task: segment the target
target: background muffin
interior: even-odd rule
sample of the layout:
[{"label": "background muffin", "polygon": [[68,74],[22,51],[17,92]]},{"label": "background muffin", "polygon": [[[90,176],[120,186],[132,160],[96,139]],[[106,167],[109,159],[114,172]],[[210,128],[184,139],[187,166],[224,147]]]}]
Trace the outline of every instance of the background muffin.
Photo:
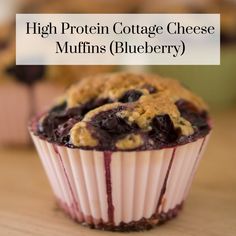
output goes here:
[{"label": "background muffin", "polygon": [[[17,145],[28,144],[30,139],[29,138],[27,128],[27,122],[30,116],[43,110],[58,96],[70,85],[84,76],[113,70],[114,66],[37,66],[15,65],[15,23],[11,17],[5,24],[1,25],[0,42],[0,105],[5,108],[1,116],[0,129],[4,131],[0,135],[0,146],[11,145]],[[19,8],[17,12],[24,13],[56,13],[77,12],[78,10],[74,1],[61,1],[60,5],[58,1],[24,1],[18,4]]]},{"label": "background muffin", "polygon": [[[220,107],[228,107],[234,105],[236,100],[236,95],[234,87],[236,86],[235,76],[236,54],[236,20],[235,16],[236,6],[236,2],[232,0],[190,0],[173,1],[169,0],[160,2],[156,0],[148,0],[141,3],[140,12],[145,13],[169,13],[167,14],[176,13],[180,14],[183,13],[209,13],[220,13],[221,17],[221,66],[207,65],[185,65],[181,66],[177,65],[167,65],[163,66],[159,65],[146,67],[145,69],[165,76],[173,76],[205,98],[209,104],[217,110]],[[209,83],[211,86],[211,92],[209,92]],[[205,79],[198,79],[203,78]]]},{"label": "background muffin", "polygon": [[[15,66],[15,40],[11,30],[7,36],[3,37],[2,40],[6,40],[5,46],[0,53],[0,102],[5,111],[1,115],[0,129],[4,131],[0,135],[0,145],[13,145],[29,144],[29,138],[27,130],[27,122],[30,116],[42,110],[42,108],[55,98],[61,94],[66,85],[61,82],[59,75],[57,84],[49,82],[57,70],[52,67],[40,66]],[[66,71],[66,75],[60,74],[61,77],[70,75]],[[67,83],[72,82],[67,80]],[[73,78],[76,77],[74,73]]]},{"label": "background muffin", "polygon": [[90,0],[86,1],[78,0],[77,1],[71,0],[64,2],[66,1],[60,0],[48,0],[50,1],[42,0],[37,1],[30,0],[26,0],[22,1],[25,2],[29,7],[29,4],[33,4],[36,10],[39,6],[43,4],[45,10],[50,12],[52,8],[53,9],[58,9],[58,7],[61,13],[60,9],[63,9],[62,13],[66,11],[67,12],[88,13],[131,13],[136,12],[139,6],[141,1],[139,0],[135,1],[131,0],[106,0],[94,1]]},{"label": "background muffin", "polygon": [[186,198],[197,165],[207,142],[210,127],[206,104],[201,99],[183,87],[176,81],[152,75],[120,73],[116,74],[107,74],[86,78],[69,88],[62,101],[42,116],[35,119],[31,125],[32,136],[57,199],[61,207],[73,218],[82,223],[86,223],[93,227],[120,231],[141,230],[150,228],[176,216]]}]

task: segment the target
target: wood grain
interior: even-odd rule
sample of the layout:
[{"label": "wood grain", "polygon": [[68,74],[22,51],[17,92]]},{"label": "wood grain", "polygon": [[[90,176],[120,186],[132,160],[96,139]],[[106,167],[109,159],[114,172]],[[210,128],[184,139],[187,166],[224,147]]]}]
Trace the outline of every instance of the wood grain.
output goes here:
[{"label": "wood grain", "polygon": [[[172,236],[232,236],[236,235],[236,137],[236,110],[229,110],[214,115],[214,130],[206,153],[201,163],[190,194],[183,211],[177,219],[153,230],[145,232],[145,235]],[[28,235],[35,236],[51,236],[78,235],[89,236],[110,235],[113,233],[88,229],[75,223],[66,217],[57,207],[40,162],[34,149],[0,149],[0,236],[24,236]],[[128,235],[142,235],[139,233],[131,233]]]}]

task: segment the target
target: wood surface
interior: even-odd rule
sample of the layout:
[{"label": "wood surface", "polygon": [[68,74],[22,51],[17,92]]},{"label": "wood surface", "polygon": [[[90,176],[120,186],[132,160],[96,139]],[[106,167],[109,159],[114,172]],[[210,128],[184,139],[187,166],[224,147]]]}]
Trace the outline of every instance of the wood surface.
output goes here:
[{"label": "wood surface", "polygon": [[[183,210],[178,218],[152,230],[140,233],[129,233],[128,235],[188,236],[236,236],[236,110],[228,110],[220,112],[214,114],[214,130],[206,152],[201,162],[188,199]],[[75,223],[68,218],[60,211],[56,205],[52,194],[38,157],[33,148],[29,149],[6,148],[0,150],[0,236],[55,236],[80,235],[87,236],[112,235],[117,235],[121,234],[88,229]]]}]

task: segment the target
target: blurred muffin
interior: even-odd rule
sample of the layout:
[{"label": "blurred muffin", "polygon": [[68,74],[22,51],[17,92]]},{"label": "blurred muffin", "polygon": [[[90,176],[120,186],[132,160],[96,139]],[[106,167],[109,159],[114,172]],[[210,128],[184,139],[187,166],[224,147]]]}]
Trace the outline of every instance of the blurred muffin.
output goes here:
[{"label": "blurred muffin", "polygon": [[[156,0],[147,0],[142,2],[144,3],[141,5],[140,6],[140,11],[143,13],[170,13],[168,14],[175,13],[187,13],[189,10],[189,1],[187,0],[174,1],[170,0],[162,1],[161,2]],[[194,1],[192,1],[192,4],[194,4]]]},{"label": "blurred muffin", "polygon": [[[23,144],[27,143],[29,141],[27,133],[27,122],[29,111],[29,99],[28,95],[27,90],[24,85],[19,84],[10,79],[10,76],[5,71],[8,65],[11,60],[11,56],[14,52],[11,47],[12,41],[12,35],[11,24],[7,25],[1,25],[0,28],[0,105],[1,109],[0,124],[0,131],[1,129],[0,138],[0,145],[12,143]],[[17,116],[18,120],[15,120]]]},{"label": "blurred muffin", "polygon": [[79,0],[77,2],[79,10],[84,13],[131,13],[136,12],[139,6],[140,0],[132,1],[134,0],[110,0],[92,1],[93,0],[87,1]]},{"label": "blurred muffin", "polygon": [[161,1],[155,0],[147,0],[142,2],[142,5],[140,5],[140,11],[144,13],[170,13],[168,14],[175,13],[198,13],[199,10],[203,9],[214,1],[215,0],[180,0],[176,1],[168,0],[160,2]]},{"label": "blurred muffin", "polygon": [[[2,132],[0,135],[0,145],[21,144],[26,144],[29,140],[27,133],[27,121],[30,116],[41,111],[53,101],[58,96],[63,92],[65,88],[85,75],[95,74],[94,73],[107,71],[110,68],[106,66],[97,67],[99,66],[49,66],[43,65],[39,66],[15,65],[15,39],[10,39],[9,43],[5,43],[5,35],[2,39],[2,46],[0,52],[0,76],[1,74],[0,83],[1,87],[0,98],[3,108],[12,107],[16,107],[19,109],[10,109],[10,114],[6,112],[2,114],[1,118],[7,122],[0,122],[0,129],[4,126],[11,127],[12,132]],[[8,119],[11,113],[12,118],[17,117],[13,114],[18,114],[17,118],[17,122],[13,119]],[[18,129],[22,132],[15,132],[13,131]],[[11,133],[15,135],[11,139]],[[23,111],[19,113],[20,110]]]},{"label": "blurred muffin", "polygon": [[[6,24],[1,26],[0,39],[0,94],[1,106],[6,110],[0,118],[5,121],[0,123],[0,130],[6,130],[3,128],[10,127],[6,132],[1,132],[0,137],[0,145],[27,144],[29,140],[27,129],[27,121],[30,116],[41,111],[53,101],[55,97],[59,96],[68,86],[82,77],[88,75],[106,72],[113,70],[115,66],[31,66],[15,65],[15,27],[12,21]],[[77,12],[76,4],[72,3],[76,1],[32,1],[22,1],[18,3],[19,9],[17,12],[22,13],[54,13]],[[17,107],[14,109],[9,109],[13,107]],[[15,119],[17,114],[17,122]]]},{"label": "blurred muffin", "polygon": [[[10,46],[11,43],[12,45],[13,37],[13,33],[12,26],[9,22],[8,24],[1,24],[0,27],[0,70],[2,71],[1,67],[2,68],[4,68],[7,63],[11,60],[11,57],[9,53],[9,49],[12,50],[13,50]],[[0,81],[4,80],[2,79],[4,78],[0,78]],[[14,53],[14,52],[15,51],[11,52]]]},{"label": "blurred muffin", "polygon": [[2,109],[0,125],[1,132],[0,137],[0,146],[5,145],[20,145],[29,143],[29,137],[27,133],[27,119],[37,111],[38,112],[54,98],[63,92],[65,86],[59,83],[53,84],[46,75],[51,69],[47,72],[47,68],[44,66],[15,66],[15,39],[12,31],[8,30],[11,27],[5,26],[9,33],[4,35],[0,34],[0,42],[1,46],[0,53],[0,104]]},{"label": "blurred muffin", "polygon": [[199,161],[206,144],[211,129],[206,104],[198,97],[180,85],[177,81],[152,75],[121,73],[88,77],[69,87],[62,100],[48,111],[34,119],[30,126],[31,134],[47,174],[55,195],[61,207],[76,221],[96,228],[117,231],[137,231],[147,229],[173,218],[177,215],[185,200]]},{"label": "blurred muffin", "polygon": [[[70,85],[74,80],[75,82],[78,78],[99,73],[109,72],[113,71],[115,67],[113,65],[109,65],[95,66],[97,65],[89,66],[84,65],[80,66],[50,66],[50,71],[48,71],[48,80],[54,82],[58,82]],[[81,13],[79,3],[79,1],[69,0],[66,1],[62,0],[40,0],[36,1],[32,0],[22,0],[22,3],[19,12],[24,13],[77,13]],[[93,5],[95,4],[88,4],[88,1],[86,1],[87,5]],[[63,76],[59,75],[63,74]]]},{"label": "blurred muffin", "polygon": [[[200,94],[213,106],[217,109],[220,107],[229,106],[235,103],[236,99],[235,86],[236,86],[235,75],[236,47],[236,19],[235,15],[236,9],[236,2],[233,0],[191,0],[173,1],[169,0],[165,1],[148,0],[144,1],[140,10],[144,13],[217,13],[221,14],[221,66],[193,66],[189,65],[185,66],[172,65],[166,66],[149,66],[147,70],[156,73],[158,73],[164,76],[174,76],[184,83],[190,88],[192,88]],[[209,94],[209,84],[212,84],[211,91]],[[199,78],[204,78],[200,83]]]},{"label": "blurred muffin", "polygon": [[203,13],[220,13],[221,15],[221,37],[222,43],[236,43],[236,19],[235,15],[236,9],[236,2],[233,0],[211,0],[209,4],[204,8],[202,10]]},{"label": "blurred muffin", "polygon": [[50,13],[56,12],[61,13],[65,12],[72,13],[124,13],[135,12],[139,6],[140,0],[132,1],[134,0],[102,0],[96,1],[90,0],[86,1],[78,0],[77,1],[71,0],[63,1],[65,0],[41,0],[37,1],[29,0],[23,0],[22,2],[26,5],[25,10],[30,11],[35,10],[33,11],[38,11],[41,7],[45,12]]},{"label": "blurred muffin", "polygon": [[155,0],[148,0],[143,2],[143,5],[140,5],[140,11],[144,13],[206,13],[204,14],[211,13],[221,13],[221,31],[223,43],[230,41],[236,41],[236,20],[235,16],[236,8],[236,2],[233,0],[190,0],[183,0],[177,1],[167,0],[162,2]]}]

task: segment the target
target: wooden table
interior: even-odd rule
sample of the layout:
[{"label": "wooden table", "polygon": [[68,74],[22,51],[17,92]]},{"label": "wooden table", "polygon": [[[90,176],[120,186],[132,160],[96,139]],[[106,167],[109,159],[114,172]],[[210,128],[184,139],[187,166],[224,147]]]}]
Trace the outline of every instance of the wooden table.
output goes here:
[{"label": "wooden table", "polygon": [[[183,211],[177,219],[153,230],[142,233],[130,233],[129,235],[144,235],[173,236],[205,236],[236,236],[236,118],[236,110],[231,110],[215,114],[215,127],[208,148],[194,182],[190,195]],[[88,229],[75,223],[66,217],[57,207],[45,176],[40,162],[34,149],[2,149],[0,152],[0,236],[55,236],[79,235],[88,236],[119,234]]]}]

